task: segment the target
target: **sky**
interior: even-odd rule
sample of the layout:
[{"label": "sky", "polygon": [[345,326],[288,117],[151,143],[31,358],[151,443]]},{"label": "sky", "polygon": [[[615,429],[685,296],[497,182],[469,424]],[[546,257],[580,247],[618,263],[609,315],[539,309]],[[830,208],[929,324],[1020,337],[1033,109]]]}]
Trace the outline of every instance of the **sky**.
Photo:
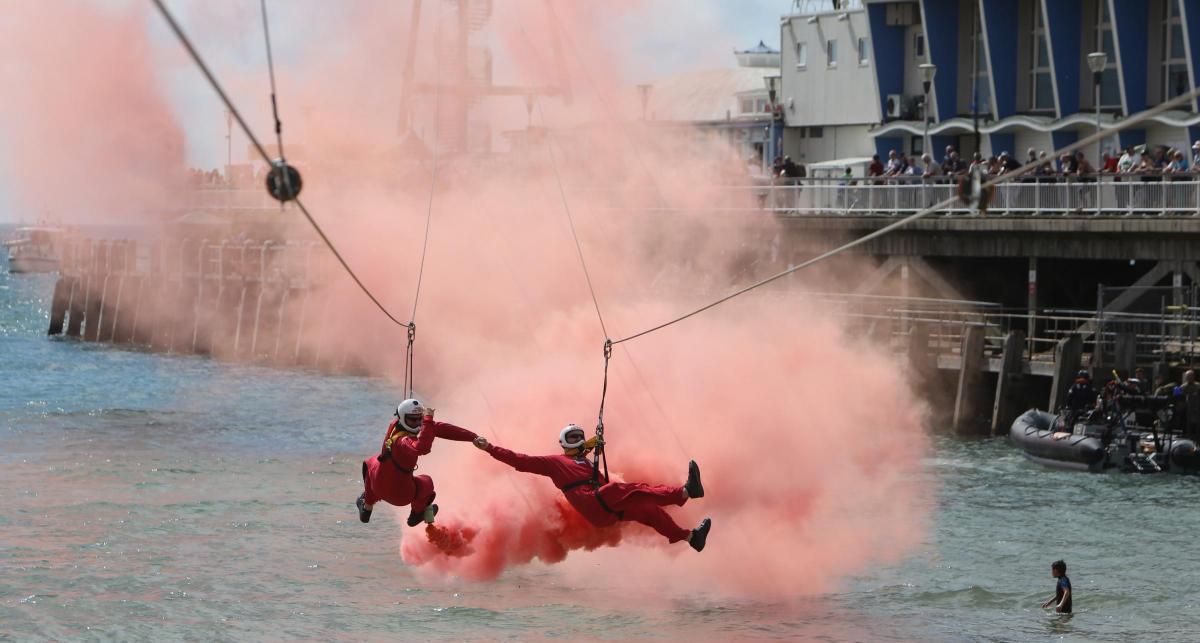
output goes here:
[{"label": "sky", "polygon": [[[628,84],[645,83],[676,73],[735,65],[732,50],[751,47],[761,40],[777,49],[779,38],[778,17],[790,10],[793,0],[629,0],[638,10],[608,26],[612,36],[631,43],[615,52]],[[257,3],[247,0],[166,0],[186,29],[202,35],[206,23],[222,22],[247,25],[231,33],[223,33],[219,42],[196,42],[199,49],[216,69],[263,70],[262,100],[242,109],[269,132],[269,118],[266,109],[266,74]],[[186,124],[184,157],[194,167],[222,167],[226,157],[226,122],[224,110],[200,75],[193,73],[164,72],[162,81],[172,108]],[[268,4],[277,65],[283,65],[298,47],[350,46],[354,44],[323,42],[312,33],[313,25],[321,23],[308,11],[300,11],[298,5],[271,0]],[[33,222],[50,213],[24,212],[14,196],[16,176],[10,170],[21,161],[11,157],[0,133],[0,223]],[[178,46],[154,12],[145,12],[153,49],[166,59],[180,54]],[[247,140],[235,132],[232,145],[234,163],[246,161]],[[56,2],[79,2],[106,7],[119,7],[144,0],[52,0]],[[336,13],[348,5],[330,3],[317,6],[330,15],[321,19],[337,19]],[[537,0],[496,0],[493,11],[503,11],[505,2],[533,2]],[[4,64],[38,66],[38,60],[18,60]],[[496,65],[496,82],[504,82],[502,66]],[[178,57],[162,69],[178,69]],[[282,102],[289,88],[279,87]],[[254,102],[243,95],[238,102]],[[427,0],[425,7],[439,5]],[[6,130],[20,124],[7,123]]]}]

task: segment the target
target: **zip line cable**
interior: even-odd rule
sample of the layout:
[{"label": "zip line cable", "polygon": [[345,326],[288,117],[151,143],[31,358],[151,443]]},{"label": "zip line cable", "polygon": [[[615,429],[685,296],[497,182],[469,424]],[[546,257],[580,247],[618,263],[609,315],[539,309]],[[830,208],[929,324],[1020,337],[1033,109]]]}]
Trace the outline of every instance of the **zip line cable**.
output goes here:
[{"label": "zip line cable", "polygon": [[[435,84],[434,107],[434,116],[431,178],[425,225],[417,280],[414,294],[412,311],[407,328],[406,362],[405,369],[405,395],[410,398],[414,397],[415,376],[414,371],[414,345],[416,330],[415,320],[419,302],[432,219],[432,210],[435,196],[438,165],[438,141],[440,130],[440,92],[441,88],[440,67],[440,58],[435,57],[436,62],[435,76],[439,81]],[[441,22],[439,19],[435,41],[440,37]],[[404,96],[402,100],[409,100],[409,96]]]},{"label": "zip line cable", "polygon": [[[780,272],[729,294],[701,307],[662,323],[620,339],[611,340],[613,345],[621,344],[665,328],[713,308],[727,301],[848,250],[890,233],[928,215],[933,214],[955,203],[959,197],[950,197],[925,209]],[[1054,152],[1056,158],[1065,153],[1073,152],[1155,116],[1187,102],[1200,93],[1200,90],[1194,89],[1171,100],[1132,116],[1106,131],[1100,131]],[[981,191],[1012,180],[1028,173],[1045,162],[1039,160],[1028,163],[1013,171],[982,182],[980,186]]]},{"label": "zip line cable", "polygon": [[[252,130],[184,32],[174,17],[164,5],[162,0],[151,0],[165,20],[170,28],[221,100],[237,122],[240,128],[264,161],[273,166],[275,162]],[[334,245],[298,197],[293,200],[306,219],[343,268],[360,289],[385,316],[399,326],[408,326],[393,315],[374,295],[363,283]]]},{"label": "zip line cable", "polygon": [[[609,337],[586,262],[560,174],[558,168],[553,147],[553,141],[551,136],[547,136],[547,148],[564,210],[588,287],[602,331],[607,342]],[[545,116],[540,104],[537,104],[538,111],[544,126],[546,122]]]},{"label": "zip line cable", "polygon": [[[261,158],[270,166],[276,167],[284,163],[281,129],[277,106],[276,87],[265,0],[261,0],[261,6],[271,88],[271,101],[280,158],[276,162],[253,131],[173,15],[161,0],[150,0],[154,5],[169,27],[220,99]],[[324,231],[300,199],[296,197],[291,199],[322,241],[356,285],[385,317],[398,326],[407,328],[409,332],[409,353],[406,357],[406,393],[411,393],[411,346],[415,331],[413,322],[403,322],[393,315],[362,281]],[[434,190],[432,185],[428,204],[425,237],[423,242],[417,289],[414,299],[413,318],[416,312],[428,241]],[[282,172],[286,190],[291,193],[290,174],[286,170]],[[437,156],[434,150],[434,173],[430,183],[436,180]],[[440,105],[440,86],[434,100]],[[435,118],[435,132],[438,125]]]},{"label": "zip line cable", "polygon": [[[273,58],[270,36],[266,0],[260,0],[261,12],[265,45],[268,65],[270,88],[270,99],[277,142],[277,149],[279,156],[279,162],[285,169],[281,172],[286,194],[294,194],[292,189],[290,172],[286,171],[286,160],[283,148],[282,131],[282,126],[278,111],[276,83],[274,71]],[[285,202],[281,201],[281,210]]]}]

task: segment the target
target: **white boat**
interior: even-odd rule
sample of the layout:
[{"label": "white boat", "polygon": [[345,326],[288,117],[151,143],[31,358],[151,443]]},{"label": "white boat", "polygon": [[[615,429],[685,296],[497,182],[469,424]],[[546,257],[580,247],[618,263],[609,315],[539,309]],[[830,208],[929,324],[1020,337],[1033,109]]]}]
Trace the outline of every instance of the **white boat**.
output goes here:
[{"label": "white boat", "polygon": [[62,257],[63,243],[66,232],[63,228],[45,226],[17,227],[12,238],[4,242],[9,254],[9,273],[45,273],[58,271]]}]

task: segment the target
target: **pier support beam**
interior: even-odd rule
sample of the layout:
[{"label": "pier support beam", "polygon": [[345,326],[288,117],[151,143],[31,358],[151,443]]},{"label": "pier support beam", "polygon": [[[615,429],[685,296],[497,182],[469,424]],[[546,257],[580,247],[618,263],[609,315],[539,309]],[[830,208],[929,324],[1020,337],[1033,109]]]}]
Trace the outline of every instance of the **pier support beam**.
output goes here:
[{"label": "pier support beam", "polygon": [[1047,410],[1053,413],[1065,403],[1067,391],[1074,379],[1076,371],[1080,368],[1082,357],[1082,335],[1076,334],[1060,340],[1055,348],[1054,371],[1052,381],[1051,394],[1048,404]]},{"label": "pier support beam", "polygon": [[66,277],[60,277],[57,281],[53,293],[50,314],[48,333],[50,336],[62,334],[66,315],[70,297],[70,279]]},{"label": "pier support beam", "polygon": [[1026,335],[1022,330],[1012,330],[1005,337],[1000,368],[997,381],[991,426],[991,436],[1005,433],[1021,411],[1021,399],[1016,395],[1023,375],[1024,352]]},{"label": "pier support beam", "polygon": [[977,325],[965,326],[961,347],[961,362],[952,423],[955,431],[960,434],[969,433],[976,429],[972,422],[975,418],[975,394],[982,375],[982,368],[984,337],[984,327]]}]

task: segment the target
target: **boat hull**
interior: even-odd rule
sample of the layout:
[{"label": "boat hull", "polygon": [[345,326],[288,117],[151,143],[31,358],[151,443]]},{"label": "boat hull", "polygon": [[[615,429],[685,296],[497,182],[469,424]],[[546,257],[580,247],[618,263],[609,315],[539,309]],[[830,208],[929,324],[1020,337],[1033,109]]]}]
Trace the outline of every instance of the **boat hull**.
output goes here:
[{"label": "boat hull", "polygon": [[1098,438],[1086,436],[1070,435],[1056,439],[1053,429],[1056,415],[1034,409],[1030,409],[1016,419],[1010,428],[1010,440],[1024,451],[1028,458],[1043,465],[1074,470],[1099,471],[1103,469],[1105,451],[1104,446]]}]

